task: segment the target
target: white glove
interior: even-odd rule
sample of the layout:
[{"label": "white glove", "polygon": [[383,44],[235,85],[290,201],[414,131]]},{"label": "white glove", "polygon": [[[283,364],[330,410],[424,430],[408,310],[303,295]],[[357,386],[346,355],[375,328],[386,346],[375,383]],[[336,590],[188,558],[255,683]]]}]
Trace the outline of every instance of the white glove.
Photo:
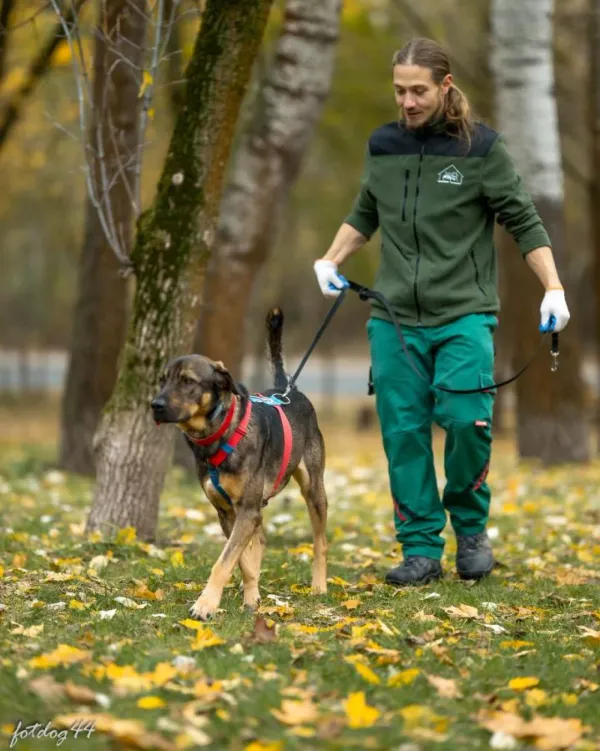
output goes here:
[{"label": "white glove", "polygon": [[570,314],[566,303],[564,290],[560,289],[551,289],[546,292],[541,304],[540,311],[541,317],[540,330],[544,331],[548,330],[550,316],[554,316],[555,320],[555,325],[552,331],[559,332],[565,328],[570,318]]},{"label": "white glove", "polygon": [[[337,266],[333,261],[325,260],[317,260],[314,264],[314,268],[320,288],[324,296],[329,297],[337,297],[346,285],[343,279],[338,275]],[[332,285],[335,289],[333,289],[328,285]]]}]

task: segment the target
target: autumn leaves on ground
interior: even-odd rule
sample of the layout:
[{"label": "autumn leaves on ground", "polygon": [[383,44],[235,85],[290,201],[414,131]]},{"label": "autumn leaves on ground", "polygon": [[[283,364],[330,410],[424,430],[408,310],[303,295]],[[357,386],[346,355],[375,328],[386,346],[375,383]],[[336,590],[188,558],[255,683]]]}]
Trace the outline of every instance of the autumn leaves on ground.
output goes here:
[{"label": "autumn leaves on ground", "polygon": [[[187,615],[223,542],[215,515],[197,488],[172,471],[164,492],[158,545],[139,543],[131,530],[120,530],[112,541],[82,534],[92,484],[53,470],[54,445],[3,444],[0,454],[0,674],[0,737],[17,749],[65,748],[230,749],[242,751],[351,748],[416,750],[486,748],[599,749],[600,741],[600,465],[547,471],[533,466],[517,467],[510,442],[497,441],[491,478],[495,494],[490,532],[500,565],[491,580],[470,587],[459,581],[452,569],[454,545],[449,533],[443,582],[411,591],[398,591],[382,585],[383,572],[397,560],[384,462],[376,434],[352,442],[330,430],[327,484],[330,502],[329,593],[315,598],[309,593],[311,546],[305,504],[291,486],[266,511],[269,544],[262,576],[262,604],[258,617],[242,612],[238,575],[225,593],[220,614],[207,626]],[[19,738],[13,734],[39,722],[47,737]]]}]

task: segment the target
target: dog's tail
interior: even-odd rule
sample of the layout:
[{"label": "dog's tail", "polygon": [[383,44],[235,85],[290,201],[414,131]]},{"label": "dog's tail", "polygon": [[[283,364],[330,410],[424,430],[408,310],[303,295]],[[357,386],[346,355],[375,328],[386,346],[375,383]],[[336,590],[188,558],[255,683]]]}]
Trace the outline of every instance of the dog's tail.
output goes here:
[{"label": "dog's tail", "polygon": [[266,319],[268,349],[268,354],[274,377],[274,386],[277,390],[284,391],[288,384],[288,379],[284,369],[282,351],[282,334],[284,318],[282,310],[277,307],[270,309]]}]

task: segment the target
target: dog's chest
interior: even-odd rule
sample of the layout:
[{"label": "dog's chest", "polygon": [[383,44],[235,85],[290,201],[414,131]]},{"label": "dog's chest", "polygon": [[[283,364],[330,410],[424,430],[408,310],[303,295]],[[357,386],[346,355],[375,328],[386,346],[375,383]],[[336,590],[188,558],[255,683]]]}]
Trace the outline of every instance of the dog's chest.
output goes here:
[{"label": "dog's chest", "polygon": [[[219,483],[234,504],[242,498],[245,487],[245,480],[235,475],[229,475],[225,473],[220,473],[219,478]],[[208,475],[201,479],[201,486],[208,499],[215,508],[227,509],[232,507],[217,489]],[[272,495],[272,480],[265,478],[263,486],[262,505],[265,506]]]}]

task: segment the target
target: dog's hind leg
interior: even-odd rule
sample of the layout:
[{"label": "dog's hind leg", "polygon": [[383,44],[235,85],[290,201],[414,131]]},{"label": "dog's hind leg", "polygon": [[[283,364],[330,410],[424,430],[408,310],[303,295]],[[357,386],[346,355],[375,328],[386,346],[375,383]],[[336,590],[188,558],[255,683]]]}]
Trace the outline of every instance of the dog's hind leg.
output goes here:
[{"label": "dog's hind leg", "polygon": [[308,446],[303,458],[295,471],[293,476],[298,483],[302,494],[306,502],[312,526],[314,543],[314,551],[312,577],[312,592],[317,593],[325,593],[327,589],[327,539],[326,534],[327,512],[327,498],[324,483],[324,449],[323,440],[319,432],[319,439]]},{"label": "dog's hind leg", "polygon": [[241,508],[237,511],[234,524],[224,549],[213,567],[207,583],[202,593],[190,610],[191,615],[202,620],[208,620],[218,609],[224,588],[247,545],[261,524],[261,513],[259,508]]},{"label": "dog's hind leg", "polygon": [[262,524],[258,528],[240,557],[239,563],[243,578],[244,596],[244,605],[252,610],[258,607],[260,600],[259,585],[259,581],[262,558],[266,544],[266,538]]}]

